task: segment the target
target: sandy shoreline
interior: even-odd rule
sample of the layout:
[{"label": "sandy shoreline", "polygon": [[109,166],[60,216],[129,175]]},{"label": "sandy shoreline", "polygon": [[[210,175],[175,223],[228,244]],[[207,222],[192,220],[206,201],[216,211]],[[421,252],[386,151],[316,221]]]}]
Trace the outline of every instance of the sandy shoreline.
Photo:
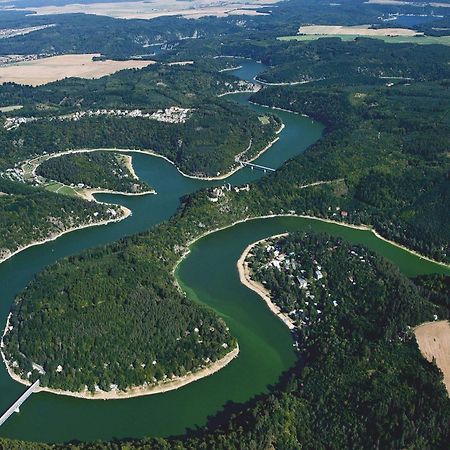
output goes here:
[{"label": "sandy shoreline", "polygon": [[251,271],[246,260],[248,256],[255,246],[270,239],[283,237],[288,235],[288,233],[283,233],[259,240],[247,246],[237,263],[238,272],[241,283],[259,295],[264,301],[272,312],[291,330],[296,329],[295,323],[288,315],[284,314],[278,306],[274,303],[272,301],[269,291],[260,283],[251,279]]},{"label": "sandy shoreline", "polygon": [[[175,273],[178,266],[187,256],[190,252],[190,247],[195,243],[206,236],[232,227],[241,223],[245,223],[251,221],[263,219],[290,217],[294,217],[312,220],[320,222],[324,222],[340,226],[364,231],[368,231],[374,234],[377,238],[403,250],[420,258],[444,267],[450,270],[450,265],[440,261],[438,261],[423,255],[414,250],[383,237],[370,226],[366,225],[357,225],[340,222],[335,220],[300,214],[272,214],[270,215],[266,215],[249,217],[235,221],[231,224],[216,228],[210,231],[207,231],[196,237],[188,241],[185,245],[186,249],[177,261],[174,266],[172,273]],[[183,292],[177,281],[175,282],[181,292]],[[261,240],[269,239],[272,236],[269,236]]]},{"label": "sandy shoreline", "polygon": [[131,174],[134,180],[139,180],[139,178],[136,173],[133,166],[132,160],[132,156],[130,155],[122,155],[124,158],[124,162],[127,169]]},{"label": "sandy shoreline", "polygon": [[81,192],[77,191],[77,194],[83,198],[89,201],[94,201],[98,203],[102,203],[96,200],[94,196],[96,194],[108,194],[128,196],[132,196],[155,195],[158,193],[155,190],[145,191],[137,193],[133,193],[103,189],[86,189]]},{"label": "sandy shoreline", "polygon": [[[122,205],[110,204],[113,206],[118,206],[123,214],[119,217],[108,219],[102,221],[80,225],[75,227],[71,227],[66,230],[52,234],[46,238],[41,240],[36,240],[26,245],[21,246],[7,256],[0,258],[0,264],[6,261],[21,252],[31,247],[44,244],[53,241],[66,234],[89,227],[106,225],[110,223],[118,222],[125,219],[131,215],[133,211]],[[152,194],[156,194],[155,190],[141,192],[139,193],[130,193],[105,189],[87,189],[76,193],[87,201],[93,201],[99,204],[109,204],[107,203],[97,201],[94,196],[96,194],[109,194],[129,196],[139,196]],[[127,162],[131,167],[131,173],[139,179],[135,173],[132,164],[132,159],[130,155],[123,155],[128,157]],[[51,159],[58,156],[62,156],[60,153],[47,159]],[[64,154],[74,153],[72,151],[64,152]],[[39,164],[33,169],[33,173],[39,165]],[[91,150],[83,150],[82,152],[88,152]]]},{"label": "sandy shoreline", "polygon": [[[32,164],[33,162],[42,158],[42,162],[39,162],[32,172],[34,173],[37,167],[43,162],[51,159],[70,154],[95,152],[102,151],[125,153],[138,153],[161,158],[173,165],[182,176],[192,179],[208,181],[222,180],[228,178],[238,171],[242,169],[242,166],[235,167],[223,175],[212,177],[204,177],[186,174],[171,160],[167,157],[152,150],[126,149],[114,148],[96,148],[94,149],[77,149],[69,150],[49,155],[43,155],[20,163],[22,167],[27,164]],[[252,162],[275,144],[280,138],[276,137],[254,156],[250,159],[244,162]],[[284,128],[283,122],[275,133],[279,135]],[[95,193],[117,193],[117,192],[101,190]],[[155,191],[149,191],[146,193],[156,193]],[[126,193],[120,192],[120,194],[126,195]]]}]

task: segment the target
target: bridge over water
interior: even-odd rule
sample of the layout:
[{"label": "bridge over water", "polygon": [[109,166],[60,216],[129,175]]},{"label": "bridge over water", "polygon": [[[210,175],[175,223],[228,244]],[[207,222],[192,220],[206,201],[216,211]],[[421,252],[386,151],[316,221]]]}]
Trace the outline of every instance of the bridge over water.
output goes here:
[{"label": "bridge over water", "polygon": [[18,411],[20,407],[29,397],[39,386],[40,384],[40,380],[38,380],[32,384],[13,404],[0,418],[0,426],[2,426],[14,412]]},{"label": "bridge over water", "polygon": [[254,168],[261,170],[262,170],[265,172],[275,172],[275,169],[268,167],[252,163],[248,162],[240,161],[241,165],[250,167],[253,171]]}]

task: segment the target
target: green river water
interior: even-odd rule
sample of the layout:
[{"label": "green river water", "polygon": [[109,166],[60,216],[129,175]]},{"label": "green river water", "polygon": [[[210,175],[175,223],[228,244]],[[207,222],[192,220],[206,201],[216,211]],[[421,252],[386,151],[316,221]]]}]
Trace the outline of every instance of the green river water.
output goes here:
[{"label": "green river water", "polygon": [[[240,356],[218,373],[175,391],[132,399],[107,401],[78,399],[44,393],[33,394],[22,407],[20,414],[14,414],[0,430],[0,436],[27,440],[59,442],[73,440],[89,440],[181,434],[202,425],[229,402],[243,402],[267,390],[270,385],[276,383],[281,373],[293,364],[295,356],[289,331],[268,309],[257,295],[240,284],[236,266],[237,259],[247,245],[261,238],[287,231],[306,230],[325,231],[365,245],[390,259],[407,275],[445,271],[443,267],[415,256],[377,238],[368,231],[355,230],[314,220],[286,217],[249,221],[207,236],[194,244],[189,255],[179,266],[176,273],[178,280],[191,299],[209,305],[224,318],[240,345]],[[70,233],[50,243],[30,248],[0,265],[0,322],[4,325],[13,299],[43,267],[63,257],[78,253],[84,249],[112,242],[124,236],[146,230],[168,218],[176,211],[181,196],[207,186],[220,185],[224,182],[209,182],[185,178],[170,164],[162,159],[134,153],[133,161],[137,174],[156,189],[157,195],[133,197],[106,195],[98,195],[98,199],[122,204],[134,211],[131,217],[121,222]],[[258,164],[276,168],[287,160],[301,153],[321,136],[324,127],[308,118],[286,112],[276,111],[286,125],[277,143],[257,160]],[[24,386],[12,381],[1,363],[0,370],[0,411],[5,411],[24,390]],[[235,184],[248,183],[265,174],[245,168],[225,181]],[[265,67],[260,64],[247,61],[234,73],[244,79],[251,79]],[[247,95],[241,94],[231,96],[236,102],[247,103]],[[250,105],[258,112],[267,112],[266,108]]]}]

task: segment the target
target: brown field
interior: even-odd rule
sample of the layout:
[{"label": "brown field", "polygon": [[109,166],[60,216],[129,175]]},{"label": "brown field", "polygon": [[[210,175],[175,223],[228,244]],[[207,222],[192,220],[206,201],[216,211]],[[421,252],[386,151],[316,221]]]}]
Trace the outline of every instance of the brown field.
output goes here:
[{"label": "brown field", "polygon": [[308,35],[348,35],[355,36],[353,35],[370,36],[420,36],[424,34],[414,30],[403,28],[370,29],[370,25],[350,26],[334,26],[312,25],[307,26],[301,26],[299,29],[299,34]]},{"label": "brown field", "polygon": [[135,60],[121,61],[105,60],[107,61],[94,61],[91,59],[99,54],[77,54],[73,55],[63,55],[52,57],[39,59],[0,67],[0,83],[12,82],[29,85],[36,86],[63,79],[67,77],[77,77],[90,79],[97,78],[114,73],[123,69],[138,68],[143,68],[154,62],[152,61],[139,61]]},{"label": "brown field", "polygon": [[[179,15],[187,18],[196,19],[201,17],[210,16],[224,17],[232,15],[256,15],[260,14],[255,10],[263,6],[270,6],[278,0],[191,0],[165,0],[161,3],[142,1],[129,2],[101,3],[79,4],[75,3],[62,6],[56,6],[52,5],[48,6],[26,8],[26,10],[33,11],[38,15],[78,13],[101,15],[125,19],[152,19],[158,17]],[[13,7],[8,7],[4,9],[20,9]]]},{"label": "brown field", "polygon": [[450,396],[450,322],[443,320],[445,321],[431,322],[425,323],[419,326],[415,329],[415,333],[419,348],[422,354],[430,363],[434,358],[437,365],[444,375],[444,383]]}]

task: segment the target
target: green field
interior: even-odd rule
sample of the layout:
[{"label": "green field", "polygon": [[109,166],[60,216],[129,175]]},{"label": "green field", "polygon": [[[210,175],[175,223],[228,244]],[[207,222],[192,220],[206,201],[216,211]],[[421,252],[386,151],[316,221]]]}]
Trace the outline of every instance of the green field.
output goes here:
[{"label": "green field", "polygon": [[52,192],[54,192],[65,195],[74,196],[78,196],[78,195],[75,189],[69,186],[67,186],[61,183],[55,182],[50,182],[44,186],[45,188],[46,189]]},{"label": "green field", "polygon": [[365,38],[380,39],[387,43],[410,43],[423,45],[438,44],[450,46],[450,36],[378,36],[373,36],[353,35],[331,34],[325,34],[321,35],[300,35],[279,37],[278,39],[284,41],[289,41],[293,40],[300,41],[310,41],[322,38],[339,38],[344,41],[352,41],[358,38]]}]

